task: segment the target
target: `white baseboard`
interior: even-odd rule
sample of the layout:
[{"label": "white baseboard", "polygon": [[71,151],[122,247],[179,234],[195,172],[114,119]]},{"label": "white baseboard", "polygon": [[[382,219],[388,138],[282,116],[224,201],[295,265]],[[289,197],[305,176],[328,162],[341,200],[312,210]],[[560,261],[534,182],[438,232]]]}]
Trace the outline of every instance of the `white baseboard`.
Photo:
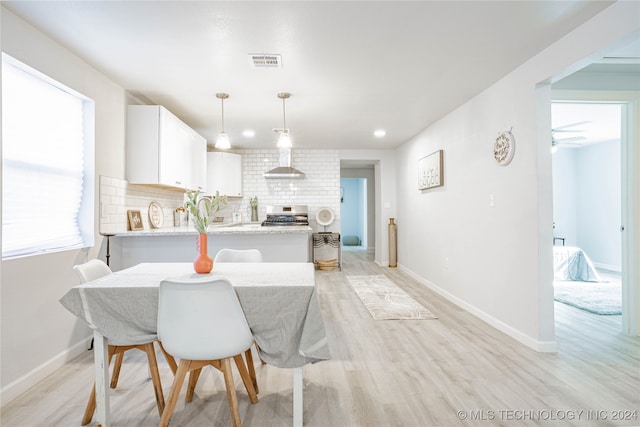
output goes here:
[{"label": "white baseboard", "polygon": [[71,347],[32,370],[26,374],[0,389],[0,405],[3,406],[25,392],[64,365],[70,360],[78,356],[87,350],[87,344],[91,338],[91,336],[83,339]]},{"label": "white baseboard", "polygon": [[423,278],[411,270],[398,263],[398,269],[402,271],[433,291],[482,320],[488,324],[528,347],[538,352],[549,353],[557,352],[557,341],[540,341],[533,338],[488,314],[474,306],[453,295],[436,285]]},{"label": "white baseboard", "polygon": [[617,265],[612,265],[594,262],[593,261],[593,265],[598,269],[602,269],[620,273],[622,272],[622,270],[621,266]]}]

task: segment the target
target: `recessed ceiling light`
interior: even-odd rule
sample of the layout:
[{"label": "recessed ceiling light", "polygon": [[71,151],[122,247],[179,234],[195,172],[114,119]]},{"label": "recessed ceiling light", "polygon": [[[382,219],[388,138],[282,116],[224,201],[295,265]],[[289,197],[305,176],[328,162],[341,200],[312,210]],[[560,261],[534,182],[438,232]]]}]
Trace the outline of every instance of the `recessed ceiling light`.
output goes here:
[{"label": "recessed ceiling light", "polygon": [[382,129],[379,129],[374,132],[374,136],[380,138],[384,137],[386,135],[386,131]]},{"label": "recessed ceiling light", "polygon": [[255,136],[255,131],[254,131],[250,129],[247,129],[242,132],[243,136],[248,137],[250,138]]}]

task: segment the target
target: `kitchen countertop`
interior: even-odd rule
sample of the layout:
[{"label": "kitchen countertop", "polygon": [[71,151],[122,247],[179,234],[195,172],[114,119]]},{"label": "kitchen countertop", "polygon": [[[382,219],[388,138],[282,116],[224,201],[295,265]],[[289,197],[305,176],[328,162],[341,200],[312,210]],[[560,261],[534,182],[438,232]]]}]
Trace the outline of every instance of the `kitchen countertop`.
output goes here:
[{"label": "kitchen countertop", "polygon": [[[264,234],[289,234],[312,233],[311,226],[262,226],[261,223],[229,223],[218,225],[210,225],[208,229],[208,235],[241,235]],[[198,234],[193,226],[184,226],[180,227],[166,227],[158,229],[148,229],[136,231],[125,231],[109,234],[113,236],[123,237],[146,236],[167,236],[196,235]]]}]

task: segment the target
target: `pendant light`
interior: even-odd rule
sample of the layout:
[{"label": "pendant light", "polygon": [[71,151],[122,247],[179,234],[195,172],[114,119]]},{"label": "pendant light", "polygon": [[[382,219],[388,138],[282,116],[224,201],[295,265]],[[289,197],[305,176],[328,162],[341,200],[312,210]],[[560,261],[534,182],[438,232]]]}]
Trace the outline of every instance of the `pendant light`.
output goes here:
[{"label": "pendant light", "polygon": [[291,139],[289,133],[289,129],[286,128],[285,100],[291,96],[290,93],[278,93],[278,98],[282,99],[283,105],[283,127],[280,134],[277,144],[277,148],[291,148],[292,144]]},{"label": "pendant light", "polygon": [[217,139],[215,146],[216,149],[230,149],[230,143],[227,135],[224,129],[224,100],[229,98],[229,94],[225,93],[216,93],[216,97],[221,100],[222,114],[222,121],[221,119],[222,130]]}]

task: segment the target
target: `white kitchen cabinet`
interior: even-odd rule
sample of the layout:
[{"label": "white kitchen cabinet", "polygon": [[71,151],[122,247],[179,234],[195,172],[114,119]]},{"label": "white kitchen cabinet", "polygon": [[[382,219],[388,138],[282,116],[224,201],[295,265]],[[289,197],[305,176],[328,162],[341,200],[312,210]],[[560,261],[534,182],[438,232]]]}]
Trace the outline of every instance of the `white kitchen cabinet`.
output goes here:
[{"label": "white kitchen cabinet", "polygon": [[198,190],[206,193],[207,181],[207,143],[206,139],[198,134],[194,131],[192,131],[190,141],[190,155],[189,160],[190,182],[188,188],[194,190]]},{"label": "white kitchen cabinet", "polygon": [[[185,189],[189,189],[198,183],[191,171],[191,167],[196,166],[195,157],[196,145],[203,158],[206,152],[206,140],[204,144],[204,153],[202,149],[202,141],[194,136],[194,131],[164,107],[156,105],[132,105],[128,107],[127,126],[127,156],[126,160],[127,180],[133,184],[144,184],[157,185]],[[204,180],[201,176],[199,185],[203,185]]]},{"label": "white kitchen cabinet", "polygon": [[238,154],[223,152],[207,152],[207,193],[214,195],[218,190],[221,195],[226,195],[232,197],[242,197],[242,157]]}]

